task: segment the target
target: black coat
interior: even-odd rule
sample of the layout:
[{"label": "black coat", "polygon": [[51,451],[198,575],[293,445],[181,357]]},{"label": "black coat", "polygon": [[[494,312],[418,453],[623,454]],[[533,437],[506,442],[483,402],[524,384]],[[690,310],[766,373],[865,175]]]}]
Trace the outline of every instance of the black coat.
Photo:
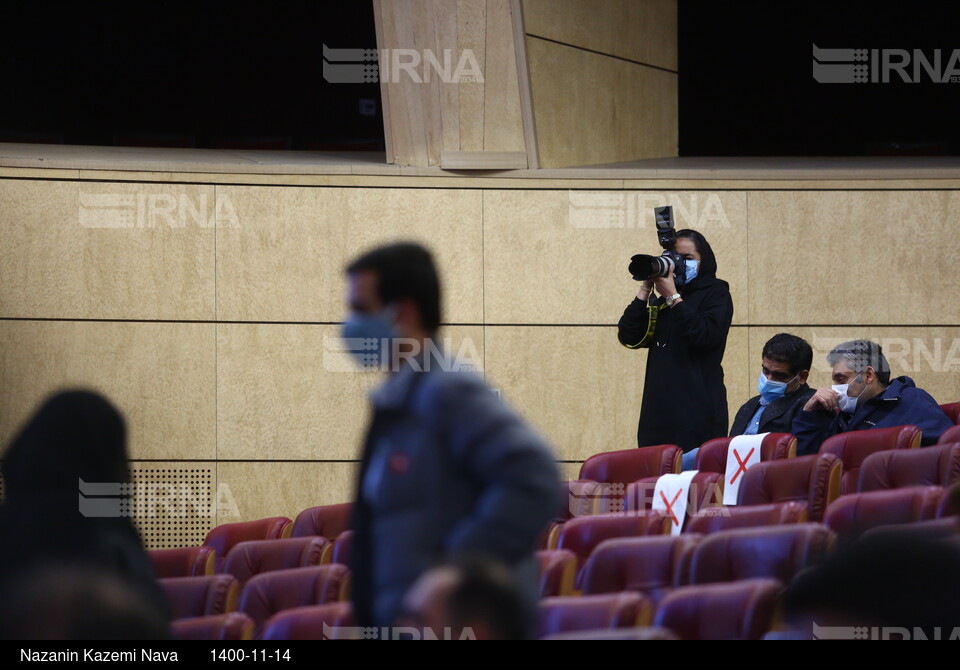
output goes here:
[{"label": "black coat", "polygon": [[[659,313],[653,340],[643,347],[649,349],[638,430],[638,447],[675,443],[685,451],[699,447],[704,441],[727,435],[728,413],[722,360],[733,313],[733,305],[727,282],[711,277],[699,277],[685,287],[682,301],[672,308],[663,308]],[[626,309],[618,324],[618,340],[627,348],[638,348],[648,326],[649,313],[646,302],[635,299]],[[657,298],[653,304],[658,306],[664,303],[663,298]]]},{"label": "black coat", "polygon": [[[793,420],[816,391],[804,383],[793,392],[769,404],[761,415],[758,433],[791,433]],[[730,433],[731,437],[743,434],[760,405],[760,396],[756,395],[741,406],[736,415]]]}]

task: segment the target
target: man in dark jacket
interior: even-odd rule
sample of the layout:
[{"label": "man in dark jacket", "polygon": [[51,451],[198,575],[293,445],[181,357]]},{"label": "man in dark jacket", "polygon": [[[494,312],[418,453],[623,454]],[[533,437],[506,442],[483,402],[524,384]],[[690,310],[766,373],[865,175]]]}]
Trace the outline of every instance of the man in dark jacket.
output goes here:
[{"label": "man in dark jacket", "polygon": [[398,244],[371,251],[348,266],[350,314],[344,326],[344,341],[361,343],[357,354],[363,363],[378,355],[389,370],[386,382],[372,393],[373,414],[362,457],[353,514],[352,591],[355,618],[360,626],[396,626],[406,592],[422,574],[439,563],[464,555],[488,557],[509,567],[527,604],[526,621],[533,623],[537,593],[536,540],[564,505],[555,459],[546,445],[475,373],[456,371],[457,364],[435,347],[440,320],[440,288],[431,255],[417,244]]},{"label": "man in dark jacket", "polygon": [[792,432],[798,437],[798,455],[816,454],[825,439],[833,435],[847,431],[908,425],[918,426],[922,431],[922,445],[935,444],[943,432],[953,425],[932,396],[916,386],[913,380],[905,376],[891,380],[889,365],[879,345],[866,339],[840,343],[826,358],[833,369],[832,375],[834,386],[817,390],[794,419]]}]

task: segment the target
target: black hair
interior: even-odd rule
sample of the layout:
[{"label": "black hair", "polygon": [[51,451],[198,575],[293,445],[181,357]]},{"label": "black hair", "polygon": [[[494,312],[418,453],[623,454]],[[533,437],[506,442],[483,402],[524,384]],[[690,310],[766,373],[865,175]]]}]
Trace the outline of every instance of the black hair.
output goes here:
[{"label": "black hair", "polygon": [[717,267],[716,257],[711,247],[703,235],[697,231],[690,229],[683,229],[676,232],[677,239],[682,238],[691,239],[700,257],[700,262],[697,277],[716,277]]},{"label": "black hair", "polygon": [[459,572],[460,579],[449,595],[447,603],[452,627],[461,629],[476,621],[483,621],[492,626],[494,639],[512,640],[529,638],[531,632],[528,627],[527,609],[511,573],[499,562],[490,558],[474,555],[461,555],[450,564]]},{"label": "black hair", "polygon": [[432,334],[439,328],[441,317],[439,277],[432,256],[428,250],[416,243],[397,243],[374,249],[360,256],[348,265],[346,271],[350,274],[366,271],[373,271],[377,277],[377,294],[384,305],[399,299],[409,298],[416,304],[420,311],[422,319],[422,327]]},{"label": "black hair", "polygon": [[780,333],[769,339],[765,344],[762,351],[762,357],[788,365],[791,373],[795,375],[805,370],[810,370],[812,365],[813,353],[811,345],[801,338],[792,334]]}]

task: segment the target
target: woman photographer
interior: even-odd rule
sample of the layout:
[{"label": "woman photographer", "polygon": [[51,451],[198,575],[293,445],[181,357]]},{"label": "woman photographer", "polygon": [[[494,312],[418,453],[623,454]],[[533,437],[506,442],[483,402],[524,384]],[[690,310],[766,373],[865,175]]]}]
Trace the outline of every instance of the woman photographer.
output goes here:
[{"label": "woman photographer", "polygon": [[644,281],[636,297],[626,309],[618,324],[618,339],[623,346],[633,349],[644,348],[649,349],[637,438],[639,447],[663,444],[677,444],[687,453],[709,439],[726,436],[728,427],[728,414],[722,360],[733,313],[733,305],[727,282],[716,278],[717,265],[714,253],[703,235],[691,229],[677,231],[675,251],[684,258],[685,285],[678,291],[671,271],[667,276]]}]

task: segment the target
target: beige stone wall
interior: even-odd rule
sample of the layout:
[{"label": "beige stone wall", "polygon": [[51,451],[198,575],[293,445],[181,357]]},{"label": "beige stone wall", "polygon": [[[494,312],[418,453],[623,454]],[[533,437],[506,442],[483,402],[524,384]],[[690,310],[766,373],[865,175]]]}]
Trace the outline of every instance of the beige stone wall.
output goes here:
[{"label": "beige stone wall", "polygon": [[418,177],[397,178],[410,187],[364,185],[364,177],[352,177],[351,186],[224,185],[209,176],[178,175],[159,184],[0,178],[0,441],[5,445],[43,396],[64,385],[94,386],[118,404],[129,419],[131,456],[141,463],[164,462],[171,468],[211,467],[218,485],[229,485],[241,518],[295,514],[309,505],[348,501],[367,415],[365,395],[377,380],[344,367],[333,349],[344,311],[343,265],[371,245],[398,239],[417,239],[434,249],[445,285],[445,333],[454,349],[476,353],[491,384],[550,439],[571,477],[582,460],[595,452],[634,447],[646,354],[617,345],[615,323],[638,287],[625,272],[630,254],[657,250],[650,211],[655,204],[673,204],[680,225],[701,229],[717,251],[720,277],[730,281],[736,312],[724,361],[731,414],[754,392],[762,344],[772,334],[785,330],[808,338],[817,350],[812,382],[829,383],[823,355],[842,338],[879,337],[897,374],[909,374],[941,402],[960,401],[960,279],[952,268],[960,249],[952,218],[959,197],[956,190],[897,189],[846,189],[842,181],[803,190],[772,190],[755,187],[693,190],[676,181],[654,190],[623,190],[624,180],[610,179],[584,190],[575,179],[559,182],[474,180],[475,187],[424,187]]}]

